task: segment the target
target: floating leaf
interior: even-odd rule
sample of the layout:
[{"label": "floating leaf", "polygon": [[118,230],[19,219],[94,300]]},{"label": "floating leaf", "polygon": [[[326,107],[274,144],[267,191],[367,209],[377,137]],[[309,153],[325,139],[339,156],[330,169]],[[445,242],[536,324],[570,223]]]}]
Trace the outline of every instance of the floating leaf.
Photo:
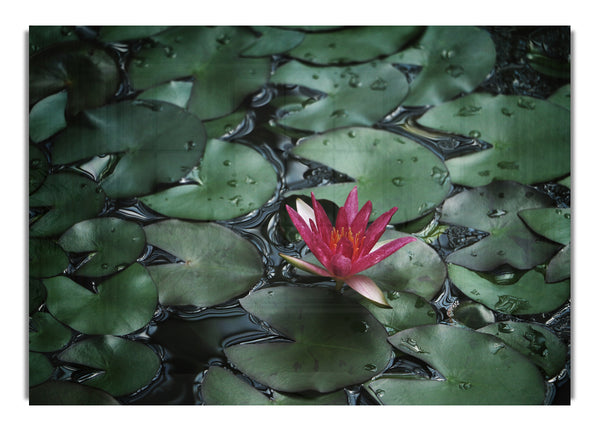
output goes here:
[{"label": "floating leaf", "polygon": [[207,405],[347,405],[347,398],[345,392],[342,390],[329,394],[312,396],[286,395],[273,391],[272,397],[270,398],[236,376],[230,371],[220,367],[215,366],[211,366],[208,370],[202,382],[202,398]]},{"label": "floating leaf", "polygon": [[234,111],[248,95],[257,90],[266,83],[270,70],[270,58],[257,58],[239,57],[240,53],[257,39],[252,31],[245,27],[202,27],[186,26],[171,28],[151,38],[152,42],[143,46],[133,59],[128,70],[135,89],[146,89],[170,80],[192,76],[194,82],[191,96],[187,109],[202,119],[210,119],[220,117]]},{"label": "floating leaf", "polygon": [[346,67],[318,67],[308,66],[296,61],[292,61],[277,69],[271,79],[272,84],[296,84],[326,93],[326,97],[317,100],[309,99],[300,105],[295,103],[280,108],[289,113],[277,121],[279,124],[297,129],[321,132],[338,127],[353,126],[371,126],[399,105],[408,92],[408,84],[404,75],[392,66],[382,62]]},{"label": "floating leaf", "polygon": [[522,275],[519,280],[512,284],[496,284],[482,274],[450,263],[448,269],[449,278],[462,292],[473,300],[482,304],[491,309],[507,314],[515,315],[534,314],[549,312],[558,308],[568,300],[570,295],[570,281],[564,281],[557,283],[547,284],[544,280],[544,275],[536,270],[531,270]]},{"label": "floating leaf", "polygon": [[462,324],[472,329],[478,329],[495,321],[495,317],[493,312],[479,303],[468,301],[460,303],[454,311],[454,317]]},{"label": "floating leaf", "polygon": [[107,217],[87,220],[75,224],[60,237],[58,244],[67,252],[80,254],[87,253],[84,263],[77,268],[73,275],[91,277],[98,277],[108,275],[123,269],[139,257],[145,246],[145,236],[143,230],[137,223],[112,217]]},{"label": "floating leaf", "polygon": [[50,381],[29,390],[29,401],[30,405],[118,405],[118,402],[106,392],[75,383],[66,381]]},{"label": "floating leaf", "polygon": [[474,27],[442,26],[429,26],[416,46],[384,59],[387,62],[419,66],[423,68],[410,85],[410,94],[402,104],[406,106],[436,105],[442,102],[449,100],[462,93],[469,93],[485,80],[486,76],[493,70],[496,58],[496,52],[494,44],[488,32],[484,30]]},{"label": "floating leaf", "polygon": [[559,249],[556,245],[542,240],[528,229],[518,215],[521,210],[535,208],[547,208],[552,206],[552,200],[544,194],[532,188],[508,181],[497,181],[487,186],[466,190],[446,200],[442,208],[440,222],[470,227],[490,234],[474,244],[451,253],[445,260],[478,271],[491,271],[504,263],[519,269],[529,269],[548,260]]},{"label": "floating leaf", "polygon": [[256,284],[263,274],[263,267],[259,254],[252,244],[232,231],[219,225],[210,223],[193,223],[174,220],[169,220],[148,225],[144,228],[148,243],[168,252],[185,262],[149,266],[148,269],[158,288],[159,294],[159,302],[164,305],[193,305],[201,307],[208,307],[222,303],[246,292]]},{"label": "floating leaf", "polygon": [[29,26],[29,54],[31,55],[54,44],[70,41],[74,41],[78,40],[78,37],[72,26],[45,26]]},{"label": "floating leaf", "polygon": [[565,365],[567,357],[567,348],[559,339],[555,334],[541,325],[533,323],[510,321],[505,321],[492,324],[479,329],[478,332],[490,334],[499,338],[509,346],[518,351],[544,370],[548,377],[553,377],[559,373]]},{"label": "floating leaf", "polygon": [[51,314],[42,312],[36,312],[30,317],[29,324],[29,347],[30,351],[45,352],[50,352],[58,350],[65,346],[71,338],[71,330],[56,320]]},{"label": "floating leaf", "polygon": [[261,57],[284,53],[295,47],[301,43],[306,35],[303,32],[274,27],[260,26],[254,26],[253,31],[260,33],[260,37],[247,48],[242,51],[241,55],[248,57]]},{"label": "floating leaf", "polygon": [[546,282],[551,283],[562,281],[570,277],[571,271],[570,250],[572,245],[568,244],[560,250],[549,262],[546,269],[546,277],[545,275]]},{"label": "floating leaf", "polygon": [[293,191],[294,194],[309,194],[313,191],[319,199],[328,199],[342,206],[351,189],[357,185],[359,197],[364,201],[371,200],[373,204],[372,220],[394,206],[398,206],[398,211],[392,218],[391,223],[401,223],[418,218],[430,212],[443,201],[450,189],[450,183],[448,173],[443,162],[432,152],[411,139],[381,130],[366,128],[345,128],[306,138],[292,152],[297,156],[322,163],[353,178],[355,182],[332,184],[314,188]]},{"label": "floating leaf", "polygon": [[365,62],[383,56],[391,54],[399,50],[416,37],[422,32],[422,28],[417,26],[367,26],[359,27],[344,28],[324,33],[308,33],[302,43],[297,47],[289,52],[290,56],[302,61],[323,65]]},{"label": "floating leaf", "polygon": [[78,331],[87,334],[100,334],[123,335],[133,332],[143,327],[152,319],[157,303],[157,289],[145,268],[139,264],[134,264],[123,271],[101,282],[97,287],[97,293],[89,290],[66,277],[61,276],[43,280],[47,290],[47,308],[57,319]]},{"label": "floating leaf", "polygon": [[173,104],[182,108],[186,107],[191,94],[193,83],[188,81],[172,81],[153,87],[141,93],[137,98],[145,100],[159,100]]},{"label": "floating leaf", "polygon": [[34,193],[39,188],[46,178],[48,174],[48,162],[44,153],[37,147],[33,145],[29,145],[29,194]]},{"label": "floating leaf", "polygon": [[543,404],[545,392],[544,380],[534,364],[495,337],[468,329],[444,325],[431,325],[413,328],[402,331],[389,338],[390,343],[403,352],[424,361],[440,373],[444,379],[429,379],[423,377],[387,374],[365,385],[381,404],[396,405],[507,405]]},{"label": "floating leaf", "polygon": [[65,118],[65,110],[67,103],[67,91],[64,90],[43,99],[34,105],[29,114],[29,137],[33,142],[37,143],[50,137],[67,126]]},{"label": "floating leaf", "polygon": [[197,220],[225,220],[244,215],[260,207],[272,197],[277,186],[277,175],[272,165],[258,152],[244,145],[211,139],[206,146],[206,152],[199,168],[193,170],[189,177],[190,183],[177,186],[155,194],[143,197],[140,200],[151,209],[166,216]]},{"label": "floating leaf", "polygon": [[45,302],[46,296],[46,291],[44,286],[41,280],[36,279],[29,276],[29,290],[28,294],[29,304],[29,313],[31,314],[37,311],[41,305]]},{"label": "floating leaf", "polygon": [[84,382],[85,385],[101,389],[114,396],[120,396],[130,394],[148,385],[158,372],[160,365],[160,360],[153,350],[142,343],[108,335],[89,338],[72,345],[58,355],[58,359],[64,362],[85,367],[97,371]]},{"label": "floating leaf", "polygon": [[105,195],[95,182],[80,175],[68,173],[56,173],[48,176],[42,185],[29,198],[30,209],[38,208],[49,210],[36,218],[30,226],[29,233],[31,237],[60,235],[71,226],[80,221],[96,216],[104,205]]},{"label": "floating leaf", "polygon": [[523,210],[518,213],[519,217],[535,232],[544,237],[558,243],[565,245],[571,242],[571,208],[540,208],[538,209],[531,209]]},{"label": "floating leaf", "polygon": [[570,172],[570,112],[555,104],[526,96],[475,93],[437,106],[426,112],[418,121],[420,125],[450,133],[475,137],[491,144],[494,147],[445,161],[454,183],[472,187],[485,185],[495,180],[512,180],[527,184],[545,182],[562,176]]},{"label": "floating leaf", "polygon": [[571,88],[570,83],[561,87],[553,94],[547,99],[548,101],[556,104],[570,110],[571,104]]},{"label": "floating leaf", "polygon": [[29,101],[30,107],[46,97],[65,89],[68,93],[67,113],[75,114],[85,109],[101,106],[109,100],[116,92],[120,81],[118,66],[108,53],[94,45],[82,42],[66,42],[59,45],[55,45],[32,56],[29,61]]},{"label": "floating leaf", "polygon": [[173,183],[189,172],[203,155],[206,137],[204,127],[198,118],[184,110],[167,102],[138,100],[126,101],[83,112],[75,118],[65,130],[56,137],[53,144],[53,163],[64,164],[84,161],[95,156],[109,154],[118,154],[119,158],[110,175],[101,181],[102,189],[111,197],[120,198],[137,196],[153,192],[157,184],[164,183]]},{"label": "floating leaf", "polygon": [[33,386],[38,385],[44,382],[49,379],[54,371],[54,368],[48,358],[44,354],[40,353],[33,352],[29,352],[29,387]]},{"label": "floating leaf", "polygon": [[53,240],[40,238],[29,238],[29,276],[36,278],[42,278],[51,277],[61,273],[66,269],[69,264],[69,260],[64,250],[57,244]]},{"label": "floating leaf", "polygon": [[227,347],[224,352],[235,367],[253,379],[278,391],[297,392],[312,390],[325,393],[367,380],[383,370],[391,358],[391,347],[386,342],[386,331],[376,319],[364,308],[355,302],[329,289],[321,287],[303,287],[282,286],[274,288],[261,289],[240,300],[241,305],[250,313],[263,320],[292,341],[273,341],[261,343],[241,344]]}]

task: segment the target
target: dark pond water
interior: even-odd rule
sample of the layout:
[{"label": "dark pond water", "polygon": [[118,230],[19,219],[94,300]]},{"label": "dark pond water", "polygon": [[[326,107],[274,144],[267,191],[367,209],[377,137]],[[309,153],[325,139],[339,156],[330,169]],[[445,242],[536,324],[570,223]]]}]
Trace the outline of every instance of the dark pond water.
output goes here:
[{"label": "dark pond water", "polygon": [[[151,347],[161,359],[160,371],[149,385],[129,395],[116,397],[121,404],[203,404],[200,386],[210,365],[229,365],[222,349],[242,342],[276,340],[281,338],[276,331],[244,310],[236,298],[223,304],[207,308],[158,306],[150,323],[141,330],[127,335],[127,339],[140,341]],[[290,243],[280,227],[281,205],[286,192],[313,186],[348,181],[346,176],[324,165],[299,159],[290,153],[300,137],[292,133],[288,136],[276,134],[263,127],[277,117],[277,110],[271,102],[285,91],[292,95],[297,89],[269,84],[243,101],[247,114],[240,124],[231,128],[224,139],[254,148],[272,164],[277,174],[278,181],[276,193],[264,206],[244,216],[230,220],[217,222],[249,240],[260,252],[265,269],[263,277],[254,289],[289,284],[312,284],[314,279],[297,276],[278,254],[300,252],[303,243]],[[491,35],[497,50],[496,64],[491,75],[475,90],[495,94],[531,96],[545,100],[570,80],[551,77],[538,72],[523,62],[532,46],[540,47],[549,56],[562,59],[570,57],[570,29],[558,27],[484,27]],[[428,136],[412,133],[416,119],[426,112],[426,108],[399,108],[375,126],[410,137],[445,159],[491,147],[487,142],[459,135]],[[100,216],[114,216],[146,225],[165,218],[134,199],[108,199]],[[442,258],[485,237],[485,233],[469,228],[449,226],[430,243]],[[553,331],[569,347],[571,334],[570,307],[569,302],[554,312],[520,317],[524,321],[540,323]],[[469,299],[447,278],[441,290],[431,302],[436,311],[439,322],[449,321],[455,306]],[[545,404],[570,404],[570,358],[562,371],[547,383]],[[94,372],[62,363],[54,353],[47,354],[56,368],[53,379],[86,382]],[[555,182],[534,184],[536,189],[550,197],[558,208],[570,208],[570,189]],[[119,44],[112,47],[122,60],[122,85],[117,98],[126,98],[133,94],[125,66],[138,45],[134,44]],[[435,376],[435,370],[419,360],[399,357],[391,364],[390,369],[418,375]],[[138,262],[144,265],[177,262],[177,257],[148,244]],[[349,404],[363,405],[378,404],[360,385],[345,388]],[[82,28],[76,30],[80,37],[97,38],[96,28]],[[434,230],[439,224],[441,205],[434,212],[428,228]],[[246,378],[253,386],[266,394],[272,394],[272,389]],[[285,55],[275,55],[272,60],[273,70],[285,60]],[[467,188],[453,184],[449,196],[454,196]],[[494,311],[496,321],[507,320],[510,316]],[[89,337],[83,334],[76,334],[70,345]],[[323,286],[333,286],[333,282],[319,281]],[[84,284],[91,280],[74,278]],[[407,76],[417,72],[406,69]]]}]

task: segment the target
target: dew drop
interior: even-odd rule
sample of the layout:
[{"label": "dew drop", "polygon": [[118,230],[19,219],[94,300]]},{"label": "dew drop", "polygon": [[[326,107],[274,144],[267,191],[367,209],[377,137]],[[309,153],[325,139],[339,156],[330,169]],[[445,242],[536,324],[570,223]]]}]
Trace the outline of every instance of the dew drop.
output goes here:
[{"label": "dew drop", "polygon": [[445,70],[445,72],[449,75],[454,78],[457,78],[464,74],[464,69],[462,66],[458,65],[449,65]]},{"label": "dew drop", "polygon": [[480,176],[488,176],[490,175],[490,171],[488,170],[482,170],[484,171],[479,171],[478,174]]},{"label": "dew drop", "polygon": [[469,136],[472,138],[477,139],[481,137],[481,132],[477,130],[472,130],[469,132]]},{"label": "dew drop", "polygon": [[399,164],[402,164],[403,163],[403,159],[399,158],[395,161]]},{"label": "dew drop", "polygon": [[103,263],[101,266],[102,269],[108,269],[108,265],[109,266],[107,263]]},{"label": "dew drop", "polygon": [[472,387],[471,383],[467,382],[462,382],[457,386],[462,390],[467,390],[471,388]]},{"label": "dew drop", "polygon": [[375,364],[367,363],[369,364],[365,364],[364,368],[366,371],[373,372],[377,371],[377,366]]},{"label": "dew drop", "polygon": [[418,157],[414,156],[412,158],[411,156],[411,160],[412,162],[416,162],[418,161]]},{"label": "dew drop", "polygon": [[32,168],[37,168],[41,162],[40,159],[32,159],[30,162],[31,169]]},{"label": "dew drop", "polygon": [[505,251],[503,250],[498,250],[497,253],[497,255],[501,256],[505,255]]},{"label": "dew drop", "polygon": [[514,170],[518,170],[519,168],[517,163],[513,161],[502,161],[497,163],[497,166],[501,169]]},{"label": "dew drop", "polygon": [[447,61],[448,61],[455,56],[455,51],[454,51],[450,49],[443,49],[440,54],[441,59]]},{"label": "dew drop", "polygon": [[320,78],[319,74],[314,74],[313,73],[312,78],[316,80]]},{"label": "dew drop", "polygon": [[460,108],[458,112],[454,115],[464,117],[477,115],[481,110],[482,109],[480,106],[468,105]]},{"label": "dew drop", "polygon": [[396,177],[392,179],[392,182],[395,186],[400,187],[404,185],[404,179],[401,177]]},{"label": "dew drop", "polygon": [[247,175],[244,181],[247,184],[256,184],[256,180],[255,180],[251,177]]},{"label": "dew drop", "polygon": [[348,136],[351,138],[355,138],[356,136],[356,132],[353,130],[348,132]]},{"label": "dew drop", "polygon": [[487,213],[487,216],[491,218],[496,218],[501,217],[507,214],[508,213],[506,210],[500,209],[493,209]]},{"label": "dew drop", "polygon": [[387,295],[388,299],[392,300],[396,300],[397,299],[401,296],[401,292],[396,290],[391,290],[387,292]]},{"label": "dew drop", "polygon": [[514,328],[509,324],[507,323],[499,323],[498,326],[498,330],[503,333],[510,333],[514,332]]},{"label": "dew drop", "polygon": [[329,140],[325,139],[322,141],[322,143],[325,147],[326,146],[329,144]]},{"label": "dew drop", "polygon": [[350,328],[356,333],[365,333],[369,330],[369,326],[367,322],[360,320],[362,321],[356,321],[352,322]]},{"label": "dew drop", "polygon": [[165,46],[164,49],[165,55],[169,58],[174,58],[176,57],[176,53],[172,46]]},{"label": "dew drop", "polygon": [[522,108],[525,109],[530,110],[534,110],[535,108],[535,102],[531,100],[530,100],[520,97],[517,102],[517,105]]},{"label": "dew drop", "polygon": [[237,187],[238,183],[237,180],[233,179],[227,182],[227,185],[231,187]]},{"label": "dew drop", "polygon": [[142,57],[141,57],[134,59],[133,63],[136,67],[140,68],[144,68],[148,67],[148,64],[146,59]]},{"label": "dew drop", "polygon": [[218,43],[222,45],[226,45],[230,43],[231,42],[231,38],[227,35],[226,34],[222,34],[216,39],[217,43]]},{"label": "dew drop", "polygon": [[330,116],[330,117],[335,118],[344,118],[348,116],[348,115],[347,111],[343,109],[338,109],[340,110],[333,111]]},{"label": "dew drop", "polygon": [[445,184],[449,177],[449,173],[445,170],[436,166],[434,166],[430,175],[438,184],[443,185]]},{"label": "dew drop", "polygon": [[185,149],[188,151],[190,151],[196,147],[196,143],[193,141],[189,141],[185,143]]},{"label": "dew drop", "polygon": [[376,396],[380,398],[381,398],[385,395],[385,391],[383,389],[379,389],[375,391]]},{"label": "dew drop", "polygon": [[224,160],[223,163],[224,166],[231,166],[232,162],[229,160]]},{"label": "dew drop", "polygon": [[362,84],[358,75],[354,74],[353,74],[350,79],[348,83],[350,87],[355,88],[357,88],[362,86]]},{"label": "dew drop", "polygon": [[508,117],[513,117],[511,116],[515,113],[509,109],[505,107],[501,109],[502,114]]},{"label": "dew drop", "polygon": [[374,81],[374,82],[370,84],[370,88],[373,90],[378,91],[383,91],[387,89],[387,82],[383,79],[379,77]]},{"label": "dew drop", "polygon": [[569,213],[565,213],[564,215],[564,219],[565,218],[570,220],[571,216],[571,214]]}]

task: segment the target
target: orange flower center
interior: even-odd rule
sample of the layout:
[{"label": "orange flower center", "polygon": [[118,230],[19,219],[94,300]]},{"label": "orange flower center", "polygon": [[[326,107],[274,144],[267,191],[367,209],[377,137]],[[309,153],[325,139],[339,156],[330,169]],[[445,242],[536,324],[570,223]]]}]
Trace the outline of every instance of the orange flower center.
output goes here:
[{"label": "orange flower center", "polygon": [[[332,252],[335,253],[338,251],[338,247],[342,242],[351,246],[351,257],[345,253],[346,257],[350,257],[353,261],[358,258],[365,239],[365,236],[363,232],[353,233],[349,227],[347,231],[344,227],[340,230],[334,227],[331,232],[329,246]],[[345,239],[348,241],[343,241]]]}]

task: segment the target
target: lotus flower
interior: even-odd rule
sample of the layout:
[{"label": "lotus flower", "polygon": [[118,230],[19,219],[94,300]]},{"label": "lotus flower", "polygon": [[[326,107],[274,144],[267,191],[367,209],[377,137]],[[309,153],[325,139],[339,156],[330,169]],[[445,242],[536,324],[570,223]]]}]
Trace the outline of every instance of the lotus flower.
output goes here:
[{"label": "lotus flower", "polygon": [[341,289],[344,283],[363,296],[382,305],[389,306],[382,292],[373,280],[366,276],[358,274],[388,257],[407,244],[416,240],[412,237],[405,237],[387,241],[378,242],[391,218],[398,208],[394,207],[379,217],[367,228],[368,221],[372,210],[372,204],[369,200],[359,211],[357,190],[355,186],[349,194],[345,203],[339,210],[334,228],[323,208],[311,192],[312,208],[299,198],[295,210],[285,205],[293,223],[311,251],[323,266],[323,268],[300,259],[282,254],[279,255],[293,265],[312,274],[336,279],[336,288]]}]

